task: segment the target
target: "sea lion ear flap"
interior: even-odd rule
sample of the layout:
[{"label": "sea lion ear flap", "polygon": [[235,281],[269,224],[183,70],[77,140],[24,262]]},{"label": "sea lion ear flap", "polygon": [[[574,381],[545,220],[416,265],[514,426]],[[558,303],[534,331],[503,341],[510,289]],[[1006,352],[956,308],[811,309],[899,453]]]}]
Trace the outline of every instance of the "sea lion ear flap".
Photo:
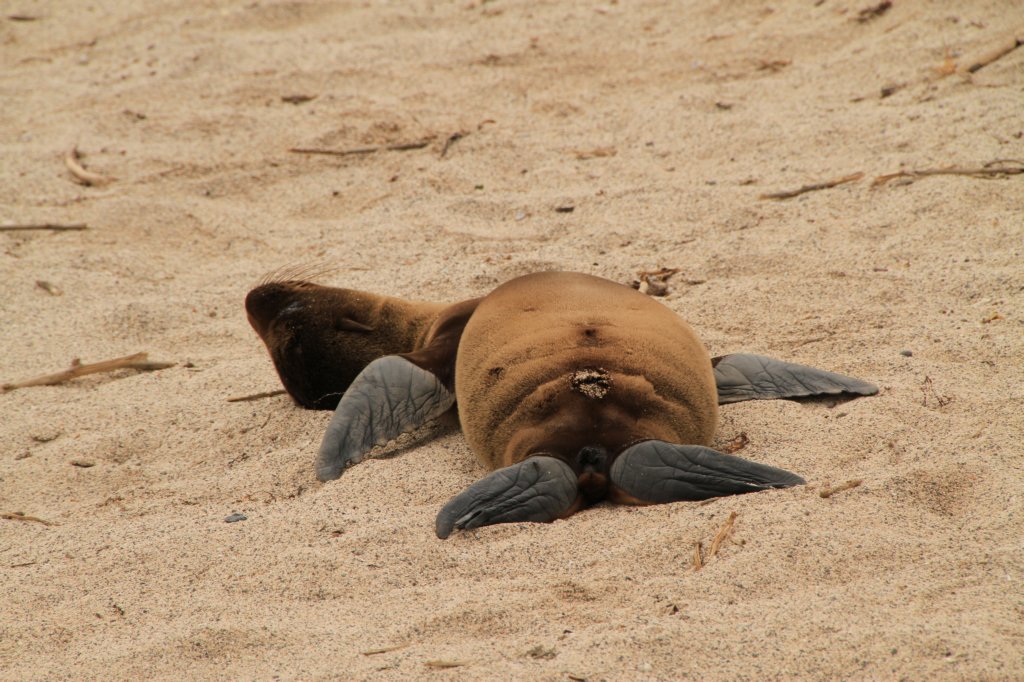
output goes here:
[{"label": "sea lion ear flap", "polygon": [[875,395],[878,391],[877,387],[861,380],[830,372],[754,354],[731,354],[711,359],[717,388],[719,404],[723,404],[758,399],[797,398],[824,395]]},{"label": "sea lion ear flap", "polygon": [[656,440],[647,440],[630,446],[617,457],[610,470],[611,483],[631,502],[651,504],[690,500],[701,500],[714,497],[760,491],[772,488],[782,488],[806,483],[801,477],[789,472],[695,445],[679,445]]},{"label": "sea lion ear flap", "polygon": [[322,481],[337,479],[345,468],[361,461],[372,448],[385,443],[441,415],[453,406],[455,400],[454,395],[437,376],[401,356],[385,356],[372,362],[357,376],[341,399],[327,429],[316,460],[317,478]]},{"label": "sea lion ear flap", "polygon": [[500,469],[478,481],[447,503],[437,516],[435,529],[438,538],[445,539],[456,529],[470,529],[493,524],[516,522],[549,522],[563,517],[572,509],[578,496],[576,475],[570,466],[560,459],[547,456],[534,456],[514,465]]}]

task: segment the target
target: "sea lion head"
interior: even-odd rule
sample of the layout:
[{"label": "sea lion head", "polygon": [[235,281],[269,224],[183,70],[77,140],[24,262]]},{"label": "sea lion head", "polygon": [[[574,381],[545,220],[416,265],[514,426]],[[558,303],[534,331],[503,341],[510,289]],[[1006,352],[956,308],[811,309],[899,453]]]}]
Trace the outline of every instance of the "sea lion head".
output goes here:
[{"label": "sea lion head", "polygon": [[434,304],[417,304],[355,290],[320,285],[303,279],[287,279],[282,281],[267,281],[252,289],[245,298],[245,306],[249,322],[266,345],[284,387],[300,406],[315,409],[334,409],[343,393],[366,365],[381,356],[413,351],[436,313]]}]

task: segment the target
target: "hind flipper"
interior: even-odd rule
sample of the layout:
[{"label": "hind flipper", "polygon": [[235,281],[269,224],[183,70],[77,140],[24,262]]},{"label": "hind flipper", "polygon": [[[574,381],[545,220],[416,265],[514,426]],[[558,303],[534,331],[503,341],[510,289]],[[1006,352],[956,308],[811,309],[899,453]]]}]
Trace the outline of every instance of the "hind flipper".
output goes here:
[{"label": "hind flipper", "polygon": [[723,453],[702,446],[674,444],[656,440],[647,440],[630,446],[615,459],[610,471],[610,479],[614,487],[613,500],[642,504],[651,504],[703,499],[800,485],[806,482],[800,477],[787,471]]},{"label": "hind flipper", "polygon": [[446,504],[436,518],[436,535],[444,540],[456,529],[470,529],[493,524],[516,522],[548,522],[565,516],[573,508],[578,496],[576,475],[570,466],[559,459],[546,456],[534,456],[514,465],[496,471],[473,484]]},{"label": "hind flipper", "polygon": [[719,404],[761,399],[795,398],[826,395],[864,396],[877,394],[878,390],[876,386],[858,379],[798,364],[785,362],[764,356],[749,354],[730,354],[712,359]]}]

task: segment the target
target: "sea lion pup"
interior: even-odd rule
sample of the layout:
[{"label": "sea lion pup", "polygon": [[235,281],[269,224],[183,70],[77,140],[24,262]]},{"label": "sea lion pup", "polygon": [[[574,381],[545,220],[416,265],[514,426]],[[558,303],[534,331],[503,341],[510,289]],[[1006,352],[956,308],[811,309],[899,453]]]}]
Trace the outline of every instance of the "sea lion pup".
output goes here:
[{"label": "sea lion pup", "polygon": [[[371,449],[447,411],[457,402],[460,421],[469,446],[493,472],[448,502],[436,518],[436,534],[444,540],[455,530],[516,521],[553,521],[603,499],[630,504],[649,504],[707,498],[803,484],[795,473],[710,450],[719,404],[752,399],[791,398],[830,394],[872,395],[878,388],[857,379],[755,355],[733,354],[711,359],[692,329],[669,308],[628,287],[600,278],[576,273],[543,272],[512,279],[482,298],[441,309],[426,303],[413,308],[407,323],[416,330],[404,339],[409,350],[371,360],[347,388],[328,427],[315,464],[319,479],[337,479],[345,468],[361,461]],[[323,317],[333,305],[371,327],[352,307],[352,300],[395,300],[339,289],[345,293],[298,305],[302,312],[323,306]],[[255,320],[253,324],[267,343],[286,387],[310,380],[291,376],[302,367],[262,331]],[[317,346],[321,355],[349,355],[342,346],[329,347],[323,328],[294,330],[293,335],[303,337],[302,352]],[[364,344],[342,364],[348,370],[367,359],[374,349]],[[265,305],[256,321],[286,317],[289,302],[275,314]],[[395,323],[384,328],[392,338],[399,336]]]}]

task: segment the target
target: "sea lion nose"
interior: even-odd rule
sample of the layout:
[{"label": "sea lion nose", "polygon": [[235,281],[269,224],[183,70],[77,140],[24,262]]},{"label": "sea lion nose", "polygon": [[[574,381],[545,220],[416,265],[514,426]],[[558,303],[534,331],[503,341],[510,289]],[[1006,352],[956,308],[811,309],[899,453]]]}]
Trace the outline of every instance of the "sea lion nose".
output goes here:
[{"label": "sea lion nose", "polygon": [[595,470],[602,471],[607,460],[608,453],[603,447],[597,446],[586,446],[581,448],[576,457],[579,468],[584,471],[591,471]]},{"label": "sea lion nose", "polygon": [[290,301],[290,293],[287,288],[277,283],[262,285],[249,292],[245,300],[245,307],[250,323],[261,337],[265,332],[269,324]]}]

